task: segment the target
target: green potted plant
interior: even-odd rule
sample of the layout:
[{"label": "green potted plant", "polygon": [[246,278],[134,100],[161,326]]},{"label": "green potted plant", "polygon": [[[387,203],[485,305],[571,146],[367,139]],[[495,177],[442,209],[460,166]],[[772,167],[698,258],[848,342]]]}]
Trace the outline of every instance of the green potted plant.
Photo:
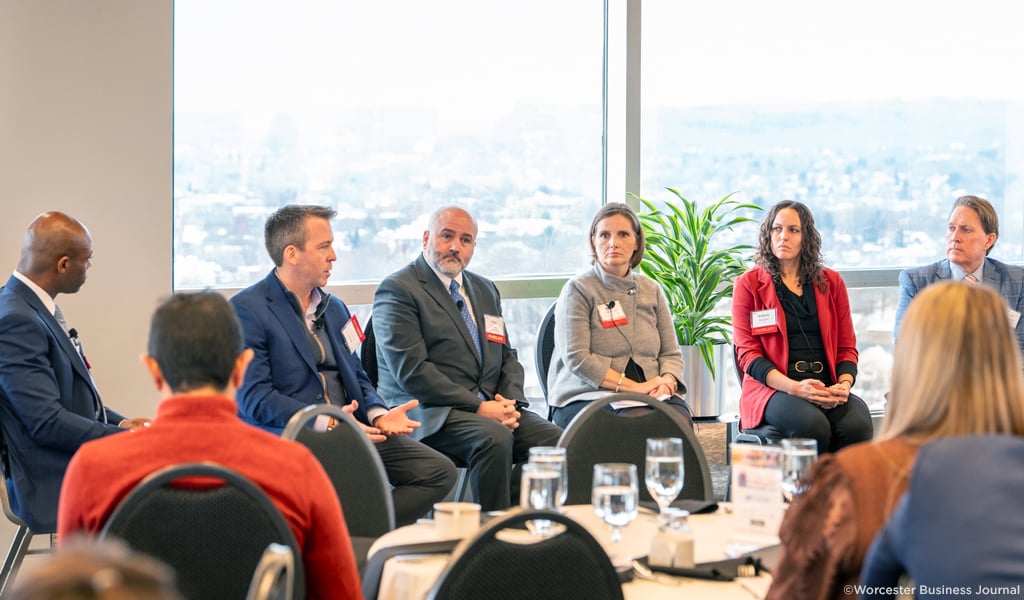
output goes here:
[{"label": "green potted plant", "polygon": [[632,193],[628,194],[645,205],[648,211],[639,215],[646,239],[647,248],[640,270],[659,284],[666,294],[680,346],[697,348],[712,378],[716,377],[715,346],[731,343],[731,316],[714,312],[721,301],[732,296],[734,280],[748,268],[747,256],[754,247],[746,243],[719,248],[715,244],[716,236],[742,224],[757,221],[745,211],[761,211],[759,206],[732,200],[735,191],[702,209],[695,202],[688,200],[676,189],[669,187],[668,191],[673,195],[662,209],[652,202]]}]

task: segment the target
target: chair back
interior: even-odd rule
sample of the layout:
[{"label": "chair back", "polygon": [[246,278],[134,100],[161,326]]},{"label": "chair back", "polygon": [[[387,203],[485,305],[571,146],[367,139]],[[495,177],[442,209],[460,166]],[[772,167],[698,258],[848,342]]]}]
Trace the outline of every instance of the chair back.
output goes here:
[{"label": "chair back", "polygon": [[253,575],[246,600],[293,600],[294,584],[295,558],[290,548],[281,544],[271,543],[267,547]]},{"label": "chair back", "polygon": [[[290,526],[264,491],[239,473],[216,463],[189,463],[165,467],[144,478],[126,497],[110,516],[100,535],[124,540],[133,550],[161,559],[176,571],[181,592],[192,600],[221,600],[227,598],[245,598],[255,571],[268,545],[273,542],[287,546],[296,558],[301,554]],[[293,591],[295,598],[303,598],[305,594],[304,575],[300,560],[296,563]]]},{"label": "chair back", "polygon": [[[475,536],[460,543],[452,558],[427,596],[430,600],[518,600],[524,598],[535,600],[622,600],[623,594],[617,573],[606,552],[590,533],[574,520],[558,512],[515,509],[488,522]],[[546,536],[531,536],[523,527],[527,521],[537,519],[552,521],[557,524],[553,533]]]},{"label": "chair back", "polygon": [[374,388],[378,386],[378,360],[376,350],[375,339],[371,315],[367,320],[363,329],[364,339],[360,346],[360,358],[362,366]]},{"label": "chair back", "polygon": [[[566,504],[590,503],[594,463],[619,462],[636,464],[640,475],[639,492],[641,501],[653,500],[642,479],[645,468],[646,438],[677,437],[683,439],[684,486],[679,498],[712,501],[714,497],[710,468],[702,447],[690,423],[676,411],[662,402],[643,394],[619,392],[591,402],[568,424],[557,445],[566,448],[569,487]],[[638,415],[620,415],[606,409],[610,403],[623,400],[640,401],[654,409]]]},{"label": "chair back", "polygon": [[546,400],[547,398],[547,377],[554,348],[555,310],[557,301],[550,306],[542,320],[538,330],[535,348],[535,365],[541,389]]},{"label": "chair back", "polygon": [[[334,487],[342,506],[350,537],[378,537],[395,528],[395,518],[392,493],[383,462],[373,444],[355,420],[338,406],[320,404],[309,406],[297,412],[289,421],[281,435],[285,439],[295,440],[308,447],[321,463]],[[309,426],[322,414],[336,419],[335,428],[325,431],[316,431]]]},{"label": "chair back", "polygon": [[396,557],[414,555],[450,554],[461,541],[456,539],[404,544],[382,547],[368,557],[362,576],[362,592],[365,600],[377,600],[379,592],[384,566],[389,559]]}]

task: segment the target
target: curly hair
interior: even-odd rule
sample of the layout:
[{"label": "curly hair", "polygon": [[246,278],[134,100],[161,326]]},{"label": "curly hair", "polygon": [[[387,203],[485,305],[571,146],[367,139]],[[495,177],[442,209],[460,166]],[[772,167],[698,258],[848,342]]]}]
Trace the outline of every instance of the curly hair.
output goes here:
[{"label": "curly hair", "polygon": [[821,237],[814,224],[813,215],[807,206],[797,201],[786,200],[775,204],[767,213],[760,226],[759,243],[754,258],[755,264],[764,267],[776,281],[781,279],[780,261],[775,255],[771,246],[771,230],[775,219],[781,210],[790,209],[795,210],[801,222],[802,240],[799,256],[800,260],[798,275],[800,285],[811,282],[821,290],[825,290],[827,285],[822,273],[824,266],[823,258],[821,254]]}]

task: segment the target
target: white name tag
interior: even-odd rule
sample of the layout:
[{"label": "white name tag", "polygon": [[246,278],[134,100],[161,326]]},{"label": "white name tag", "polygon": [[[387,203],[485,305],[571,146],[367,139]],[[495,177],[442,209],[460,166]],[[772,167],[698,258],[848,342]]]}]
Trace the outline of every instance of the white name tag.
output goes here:
[{"label": "white name tag", "polygon": [[505,329],[503,317],[494,315],[484,314],[485,336],[488,341],[504,344],[506,343]]},{"label": "white name tag", "polygon": [[612,328],[628,324],[628,320],[624,312],[622,304],[614,301],[604,304],[598,304],[597,307],[602,327],[606,329]]},{"label": "white name tag", "polygon": [[1016,328],[1021,316],[1021,313],[1009,308],[1008,309],[1008,317],[1011,329],[1016,329]]},{"label": "white name tag", "polygon": [[773,332],[778,330],[778,317],[776,308],[762,310],[751,312],[751,325],[752,333],[756,335]]},{"label": "white name tag", "polygon": [[358,322],[357,318],[353,315],[347,324],[343,327],[342,332],[346,345],[350,351],[354,353],[359,349],[362,342],[366,338]]}]

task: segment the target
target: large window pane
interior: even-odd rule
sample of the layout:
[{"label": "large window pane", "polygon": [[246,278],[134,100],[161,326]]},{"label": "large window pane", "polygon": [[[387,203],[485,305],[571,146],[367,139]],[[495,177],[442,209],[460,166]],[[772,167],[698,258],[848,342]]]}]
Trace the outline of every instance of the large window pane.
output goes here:
[{"label": "large window pane", "polygon": [[298,0],[294,2],[176,0],[175,5],[175,287],[245,286],[271,268],[262,246],[262,224],[268,212],[288,202],[330,204],[339,210],[335,233],[338,256],[331,283],[379,280],[418,253],[429,212],[447,202],[465,205],[478,217],[483,242],[472,268],[491,277],[572,273],[587,263],[579,242],[601,199],[601,147],[602,5],[584,0],[498,2],[383,0],[376,2]]},{"label": "large window pane", "polygon": [[1024,50],[1011,4],[990,0],[966,4],[918,0],[893,3],[873,0],[854,5],[805,1],[680,2],[673,0],[643,1],[643,85],[642,192],[656,197],[664,186],[674,186],[695,199],[710,200],[738,190],[742,199],[767,206],[785,198],[809,204],[822,231],[827,262],[836,268],[927,264],[944,256],[944,229],[952,199],[967,192],[989,198],[1000,212],[1002,228],[993,256],[1012,261],[1024,259],[1021,196],[1024,166],[1024,84],[1005,70]]}]

